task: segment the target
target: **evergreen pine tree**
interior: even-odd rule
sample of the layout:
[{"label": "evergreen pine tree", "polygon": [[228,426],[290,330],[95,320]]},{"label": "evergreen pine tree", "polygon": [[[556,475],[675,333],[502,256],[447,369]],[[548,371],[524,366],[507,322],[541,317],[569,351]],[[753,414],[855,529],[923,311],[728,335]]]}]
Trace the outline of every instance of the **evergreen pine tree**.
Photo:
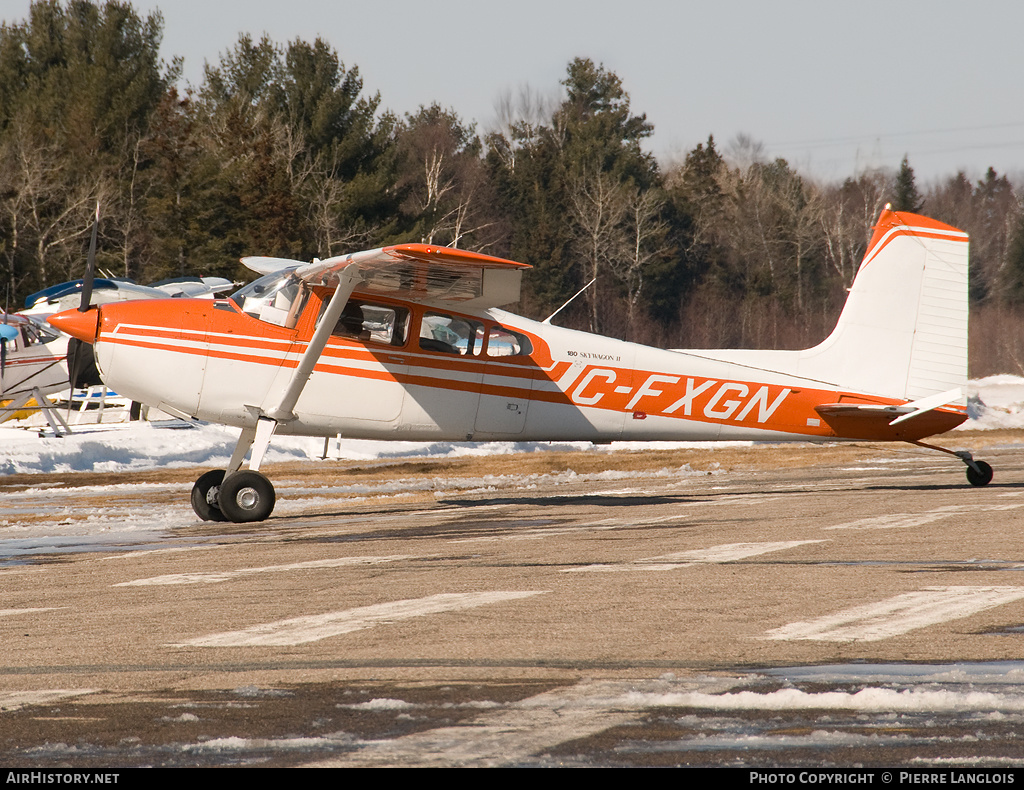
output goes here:
[{"label": "evergreen pine tree", "polygon": [[1002,272],[1001,293],[1002,299],[1006,304],[1019,305],[1024,304],[1024,213],[1020,213],[1017,219],[1016,225],[1013,230],[1007,255],[1006,266]]},{"label": "evergreen pine tree", "polygon": [[892,204],[893,210],[919,213],[925,202],[916,188],[913,168],[910,167],[906,154],[900,164],[895,183],[895,196]]}]

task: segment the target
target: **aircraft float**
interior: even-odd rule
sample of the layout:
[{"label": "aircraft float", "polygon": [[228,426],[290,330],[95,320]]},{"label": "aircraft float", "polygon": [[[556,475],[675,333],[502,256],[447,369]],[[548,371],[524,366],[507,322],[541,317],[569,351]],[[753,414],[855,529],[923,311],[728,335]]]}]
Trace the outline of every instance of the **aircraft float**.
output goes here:
[{"label": "aircraft float", "polygon": [[224,300],[167,299],[83,306],[49,318],[55,327],[94,347],[96,365],[108,388],[176,416],[236,426],[242,430],[227,468],[205,472],[192,487],[191,504],[201,519],[243,522],[267,519],[275,504],[274,487],[258,470],[274,433],[400,440],[591,440],[901,441],[955,455],[966,464],[968,482],[979,487],[992,481],[992,467],[966,453],[925,444],[921,439],[948,431],[966,420],[968,301],[968,236],[960,230],[922,216],[885,209],[881,215],[835,330],[821,344],[806,350],[665,350],[593,335],[523,318],[498,308],[516,301],[526,265],[473,252],[422,244],[399,244],[307,263],[273,258],[242,259],[263,276]]}]

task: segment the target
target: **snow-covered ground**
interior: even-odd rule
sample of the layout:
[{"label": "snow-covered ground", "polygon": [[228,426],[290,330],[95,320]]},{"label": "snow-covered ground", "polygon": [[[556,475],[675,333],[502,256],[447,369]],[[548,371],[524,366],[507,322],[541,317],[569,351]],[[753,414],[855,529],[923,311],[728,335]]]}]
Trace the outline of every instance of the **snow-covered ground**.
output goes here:
[{"label": "snow-covered ground", "polygon": [[[211,467],[225,467],[237,440],[237,429],[213,425],[192,425],[175,420],[137,423],[106,422],[100,425],[73,425],[73,434],[55,439],[38,415],[29,421],[0,425],[0,474],[88,471],[106,472],[201,465]],[[438,442],[398,442],[332,439],[328,444],[328,457],[355,460],[406,457],[446,457],[573,449],[584,450],[595,448],[588,442],[567,443],[509,442],[468,443]],[[969,382],[969,419],[961,428],[968,430],[1024,428],[1024,377],[1001,375]],[[266,459],[270,462],[321,458],[324,452],[324,440],[301,437],[275,436]],[[618,442],[598,449],[603,452],[616,449],[702,447],[700,443],[669,442],[657,443]],[[105,420],[121,419],[115,411],[107,410]]]},{"label": "snow-covered ground", "polygon": [[961,428],[967,430],[1015,429],[1024,427],[1024,378],[1018,376],[1005,374],[992,376],[968,382],[968,411],[970,418]]}]

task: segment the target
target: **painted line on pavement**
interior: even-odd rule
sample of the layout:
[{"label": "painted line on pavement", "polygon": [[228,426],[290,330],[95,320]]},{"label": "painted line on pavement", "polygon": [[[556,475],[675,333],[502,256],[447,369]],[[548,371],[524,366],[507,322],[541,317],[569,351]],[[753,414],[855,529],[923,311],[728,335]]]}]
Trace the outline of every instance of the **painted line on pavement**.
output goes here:
[{"label": "painted line on pavement", "polygon": [[283,620],[254,626],[241,630],[210,635],[171,645],[180,647],[284,646],[302,644],[401,620],[428,615],[466,609],[534,596],[547,591],[496,591],[490,592],[440,594],[418,599],[407,599],[346,610]]},{"label": "painted line on pavement", "polygon": [[419,557],[411,555],[389,555],[383,556],[349,557],[324,560],[316,560],[290,564],[239,569],[215,572],[203,572],[163,575],[114,584],[113,587],[193,584],[204,583],[218,583],[245,576],[263,573],[273,573],[322,568],[333,568],[347,566],[384,563]]},{"label": "painted line on pavement", "polygon": [[625,572],[648,571],[667,571],[704,564],[721,564],[807,544],[828,542],[824,540],[801,540],[777,542],[725,544],[708,548],[674,553],[635,560],[628,563],[616,564],[596,564],[573,568],[565,568],[560,572]]},{"label": "painted line on pavement", "polygon": [[1024,597],[1024,587],[1006,587],[936,586],[913,592],[906,593],[876,603],[858,606],[812,620],[797,622],[769,631],[765,638],[775,640],[860,641],[877,641],[904,634],[913,630],[965,617]]},{"label": "painted line on pavement", "polygon": [[704,678],[693,681],[659,681],[613,680],[588,681],[543,693],[483,714],[461,724],[433,729],[387,740],[361,742],[358,750],[335,759],[317,763],[317,767],[363,766],[438,767],[490,767],[519,764],[562,743],[583,738],[635,720],[651,705],[651,697],[668,691],[718,693],[732,689],[740,682],[736,679]]},{"label": "painted line on pavement", "polygon": [[921,513],[898,513],[866,518],[824,528],[828,530],[855,530],[900,529],[921,526],[945,518],[966,513],[1001,511],[1013,510],[1022,507],[1024,503],[1012,503],[997,505],[959,505],[945,506]]},{"label": "painted line on pavement", "polygon": [[45,689],[22,691],[15,691],[0,693],[0,711],[13,711],[29,705],[49,704],[62,699],[96,693],[100,689],[85,688],[81,689]]},{"label": "painted line on pavement", "polygon": [[541,528],[535,528],[518,530],[513,526],[503,526],[499,524],[497,528],[505,530],[516,530],[505,534],[455,539],[447,541],[452,544],[477,543],[483,543],[505,541],[514,541],[537,540],[569,534],[611,530],[617,529],[620,525],[596,526],[592,525],[586,526],[576,526]]},{"label": "painted line on pavement", "polygon": [[66,607],[42,607],[38,608],[3,609],[0,609],[0,617],[12,616],[26,614],[54,611]]},{"label": "painted line on pavement", "polygon": [[448,543],[478,543],[504,541],[536,540],[568,534],[613,530],[624,527],[639,528],[667,521],[684,521],[689,517],[681,515],[672,515],[645,519],[638,521],[634,518],[608,518],[577,526],[541,527],[521,530],[512,525],[496,525],[501,529],[512,530],[507,534],[455,539]]}]

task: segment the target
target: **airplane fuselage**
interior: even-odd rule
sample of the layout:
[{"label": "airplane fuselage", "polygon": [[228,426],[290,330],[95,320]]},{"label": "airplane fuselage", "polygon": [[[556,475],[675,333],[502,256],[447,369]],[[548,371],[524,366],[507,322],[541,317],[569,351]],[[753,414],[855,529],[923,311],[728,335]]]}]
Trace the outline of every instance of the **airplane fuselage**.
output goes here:
[{"label": "airplane fuselage", "polygon": [[[399,333],[346,337],[343,331],[330,338],[294,408],[295,419],[279,424],[280,433],[379,439],[475,441],[486,440],[826,440],[841,438],[813,407],[825,403],[893,405],[905,401],[843,390],[829,383],[714,358],[714,351],[667,351],[539,323],[496,309],[459,313],[447,308],[355,294],[367,315],[402,315]],[[103,305],[96,349],[97,363],[105,382],[120,393],[173,414],[250,428],[287,385],[330,294],[314,291],[292,328],[259,319],[231,300],[165,300]],[[966,419],[962,408],[939,409],[900,428],[876,427],[869,434],[845,437],[887,440],[912,440],[947,430]]]}]

